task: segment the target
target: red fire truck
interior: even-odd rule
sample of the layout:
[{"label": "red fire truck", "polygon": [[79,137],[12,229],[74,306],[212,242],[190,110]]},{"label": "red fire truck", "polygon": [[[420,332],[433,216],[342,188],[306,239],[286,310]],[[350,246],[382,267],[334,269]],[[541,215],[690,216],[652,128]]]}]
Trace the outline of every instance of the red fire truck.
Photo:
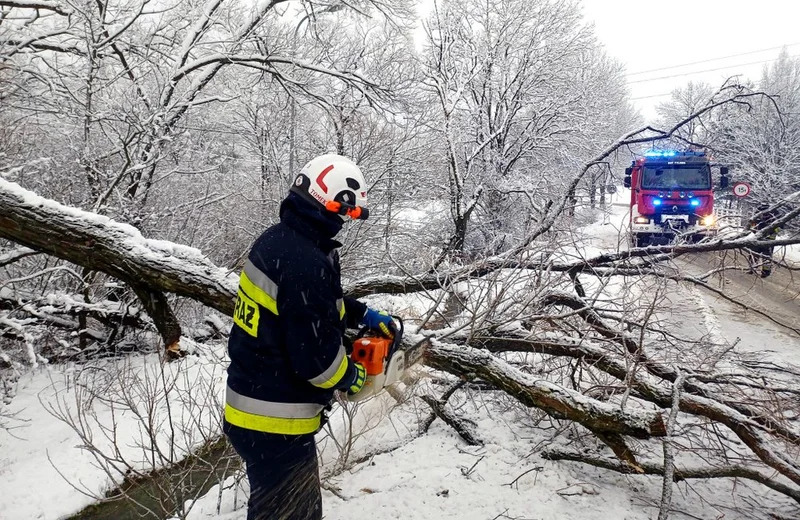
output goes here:
[{"label": "red fire truck", "polygon": [[[679,238],[688,241],[696,241],[715,232],[717,228],[713,208],[714,201],[711,162],[704,152],[664,150],[650,150],[625,170],[624,186],[631,189],[630,216],[630,229],[631,243],[635,248],[653,244],[668,244]],[[728,184],[728,167],[721,166],[719,188],[725,188]]]}]

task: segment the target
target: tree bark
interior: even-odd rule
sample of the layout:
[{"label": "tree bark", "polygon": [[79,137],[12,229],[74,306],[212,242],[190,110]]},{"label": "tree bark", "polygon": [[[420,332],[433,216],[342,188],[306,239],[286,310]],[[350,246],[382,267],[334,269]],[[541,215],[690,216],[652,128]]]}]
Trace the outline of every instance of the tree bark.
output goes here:
[{"label": "tree bark", "polygon": [[[671,479],[675,482],[690,479],[728,478],[744,478],[758,482],[776,491],[792,498],[800,504],[800,491],[780,482],[767,477],[757,470],[751,468],[739,466],[723,466],[721,467],[675,468]],[[648,462],[639,463],[641,471],[637,471],[625,464],[612,459],[601,458],[575,452],[553,449],[542,452],[542,458],[555,461],[570,461],[579,462],[623,473],[638,473],[646,475],[664,475],[664,465]]]},{"label": "tree bark", "polygon": [[475,424],[467,419],[461,419],[447,410],[443,404],[430,396],[422,394],[421,399],[427,403],[431,408],[435,417],[438,417],[456,431],[463,440],[472,446],[476,446],[485,444],[475,434],[472,430]]},{"label": "tree bark", "polygon": [[170,355],[176,357],[180,356],[179,342],[181,335],[181,327],[177,318],[173,312],[165,295],[160,291],[151,288],[144,284],[132,284],[131,287],[143,305],[145,310],[152,319],[158,331],[162,338],[166,352]]},{"label": "tree bark", "polygon": [[638,438],[660,437],[665,435],[665,426],[660,413],[649,411],[625,412],[616,407],[587,397],[575,391],[569,390],[544,380],[531,377],[519,371],[487,352],[467,347],[459,347],[436,342],[427,347],[424,356],[426,364],[434,368],[449,372],[460,377],[481,378],[514,397],[527,406],[538,408],[559,419],[567,419],[581,424],[592,431],[608,434],[626,435]]},{"label": "tree bark", "polygon": [[146,239],[135,229],[99,215],[62,205],[54,201],[40,197],[16,184],[0,178],[0,237],[93,270],[102,271],[131,285],[145,285],[152,289],[191,298],[228,315],[232,315],[238,279],[226,270],[216,266],[198,251],[181,245]]}]

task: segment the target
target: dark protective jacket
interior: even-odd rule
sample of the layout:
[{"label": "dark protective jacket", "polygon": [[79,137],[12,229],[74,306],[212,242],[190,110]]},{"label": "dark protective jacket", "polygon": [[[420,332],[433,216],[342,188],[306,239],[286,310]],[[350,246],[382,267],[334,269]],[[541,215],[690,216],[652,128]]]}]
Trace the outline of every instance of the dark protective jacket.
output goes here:
[{"label": "dark protective jacket", "polygon": [[758,219],[752,218],[749,222],[749,228],[753,231],[759,231],[765,228],[770,228],[764,237],[769,240],[773,240],[777,239],[777,236],[780,231],[780,227],[773,224],[772,223],[780,217],[775,213],[770,211],[761,215]]},{"label": "dark protective jacket", "polygon": [[281,205],[281,222],[268,229],[255,241],[241,274],[228,348],[231,362],[228,369],[225,417],[229,423],[246,429],[289,435],[314,434],[320,427],[322,409],[331,402],[334,390],[347,388],[355,378],[356,368],[346,353],[343,336],[346,326],[356,327],[367,307],[357,300],[343,297],[337,248],[342,244],[332,239],[343,225],[338,216],[324,213],[292,193]]}]

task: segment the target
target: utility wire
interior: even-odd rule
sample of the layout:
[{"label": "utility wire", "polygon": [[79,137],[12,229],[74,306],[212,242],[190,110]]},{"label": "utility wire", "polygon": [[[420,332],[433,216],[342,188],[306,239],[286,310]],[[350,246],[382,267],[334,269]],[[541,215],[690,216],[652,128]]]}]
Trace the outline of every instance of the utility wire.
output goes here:
[{"label": "utility wire", "polygon": [[662,97],[668,96],[672,94],[672,92],[667,92],[667,93],[652,95],[643,96],[635,97],[630,99],[631,101],[638,100],[639,100]]},{"label": "utility wire", "polygon": [[[774,59],[763,60],[741,64],[727,66],[691,72],[677,74],[652,78],[630,81],[629,80],[628,84],[642,83],[647,82],[656,81],[678,77],[693,75],[703,73],[748,66],[776,61],[780,58],[772,58]],[[792,55],[788,58],[795,58],[799,55]]]},{"label": "utility wire", "polygon": [[627,77],[661,71],[684,67],[699,64],[707,63],[735,57],[739,57],[749,55],[775,50],[781,49],[785,47],[790,47],[800,45],[800,41],[796,43],[788,44],[779,46],[736,54],[721,57],[702,60],[676,65],[641,71],[634,72],[626,74]]}]

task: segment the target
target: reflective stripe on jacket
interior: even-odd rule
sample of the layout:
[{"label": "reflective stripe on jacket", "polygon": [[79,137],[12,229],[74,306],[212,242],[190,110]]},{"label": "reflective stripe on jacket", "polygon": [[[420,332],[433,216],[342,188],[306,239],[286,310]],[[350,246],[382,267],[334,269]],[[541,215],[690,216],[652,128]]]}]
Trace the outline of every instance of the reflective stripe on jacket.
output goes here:
[{"label": "reflective stripe on jacket", "polygon": [[323,409],[322,405],[310,403],[283,403],[266,401],[252,398],[239,394],[229,387],[226,391],[226,397],[225,418],[229,423],[246,429],[267,432],[289,435],[295,435],[316,432],[320,426],[320,415]]}]

